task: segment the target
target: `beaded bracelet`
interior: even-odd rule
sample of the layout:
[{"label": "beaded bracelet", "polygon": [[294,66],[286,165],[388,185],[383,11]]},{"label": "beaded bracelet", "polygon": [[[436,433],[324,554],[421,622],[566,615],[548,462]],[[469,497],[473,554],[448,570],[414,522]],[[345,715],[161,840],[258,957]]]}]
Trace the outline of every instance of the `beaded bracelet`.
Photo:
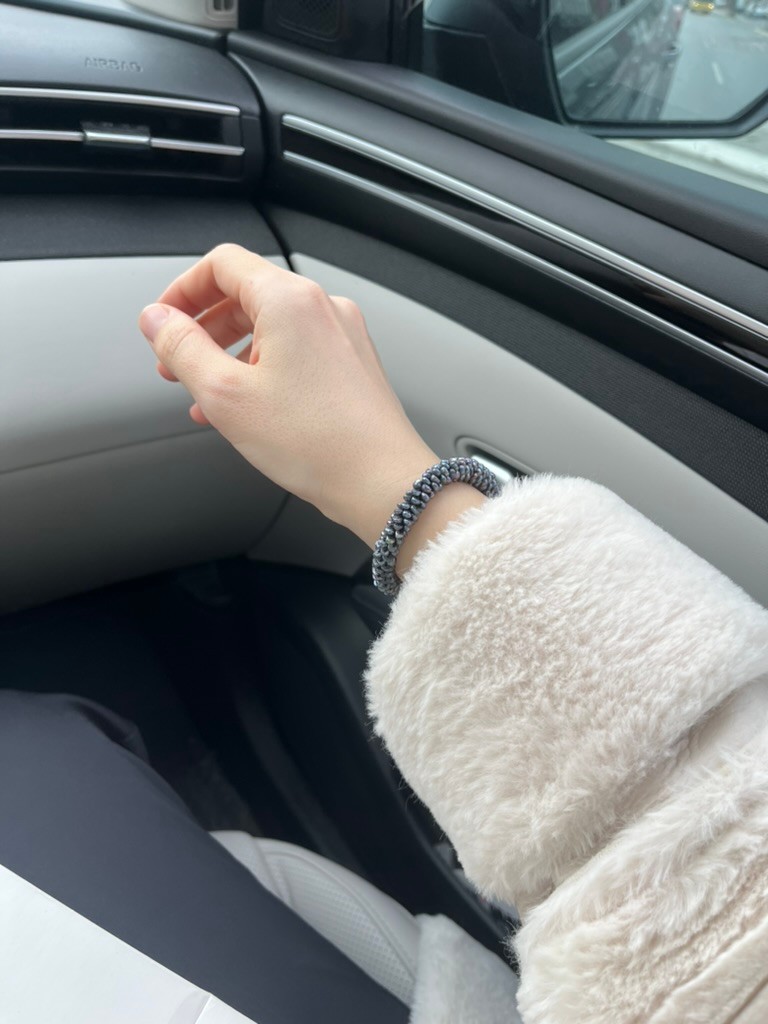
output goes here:
[{"label": "beaded bracelet", "polygon": [[429,469],[418,479],[393,512],[374,548],[372,568],[374,585],[386,595],[395,596],[401,584],[395,572],[395,566],[398,554],[405,538],[431,497],[451,482],[464,482],[474,487],[487,497],[497,497],[501,490],[498,480],[492,472],[475,459],[468,457],[459,457],[443,460]]}]

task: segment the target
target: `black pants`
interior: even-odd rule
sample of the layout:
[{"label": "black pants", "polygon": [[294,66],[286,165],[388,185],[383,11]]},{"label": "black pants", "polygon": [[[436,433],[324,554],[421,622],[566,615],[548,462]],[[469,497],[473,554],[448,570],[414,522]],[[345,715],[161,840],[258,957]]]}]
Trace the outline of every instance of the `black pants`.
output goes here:
[{"label": "black pants", "polygon": [[262,886],[194,821],[176,795],[147,765],[140,736],[132,726],[97,705],[71,697],[32,695],[0,690],[0,863],[117,937],[261,1024],[358,1024],[405,1024],[409,1012],[399,1001],[373,981]]}]

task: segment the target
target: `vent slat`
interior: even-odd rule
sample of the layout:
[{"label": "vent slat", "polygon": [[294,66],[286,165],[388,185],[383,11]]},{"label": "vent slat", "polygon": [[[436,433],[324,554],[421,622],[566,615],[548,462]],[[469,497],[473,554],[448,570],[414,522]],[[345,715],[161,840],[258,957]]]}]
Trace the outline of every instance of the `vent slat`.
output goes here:
[{"label": "vent slat", "polygon": [[0,140],[17,141],[67,142],[83,142],[85,134],[81,131],[50,130],[32,129],[20,129],[0,128]]},{"label": "vent slat", "polygon": [[107,101],[127,105],[147,106],[224,116],[239,116],[241,112],[237,106],[200,100],[124,92],[105,92],[92,90],[13,86],[0,86],[0,100],[6,97],[23,99],[66,100],[80,102],[102,102]]},{"label": "vent slat", "polygon": [[[149,176],[216,179],[231,181],[241,179],[245,151],[242,141],[241,113],[238,107],[194,99],[74,89],[54,89],[20,86],[0,86],[0,166],[4,170],[57,170]],[[67,143],[59,149],[57,143]]]}]

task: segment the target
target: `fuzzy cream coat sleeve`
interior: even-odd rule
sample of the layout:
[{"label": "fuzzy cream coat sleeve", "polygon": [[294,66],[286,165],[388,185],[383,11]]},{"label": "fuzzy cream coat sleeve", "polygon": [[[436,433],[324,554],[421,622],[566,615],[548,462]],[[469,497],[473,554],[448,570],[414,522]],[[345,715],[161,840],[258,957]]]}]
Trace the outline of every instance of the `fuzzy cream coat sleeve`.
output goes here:
[{"label": "fuzzy cream coat sleeve", "polygon": [[467,873],[481,891],[518,905],[524,924],[515,941],[522,966],[518,1005],[526,1024],[668,1024],[768,1022],[768,614],[721,574],[608,491],[588,481],[541,476],[508,485],[501,496],[465,513],[420,552],[394,605],[386,628],[371,649],[366,680],[372,719],[404,775],[452,841]]}]

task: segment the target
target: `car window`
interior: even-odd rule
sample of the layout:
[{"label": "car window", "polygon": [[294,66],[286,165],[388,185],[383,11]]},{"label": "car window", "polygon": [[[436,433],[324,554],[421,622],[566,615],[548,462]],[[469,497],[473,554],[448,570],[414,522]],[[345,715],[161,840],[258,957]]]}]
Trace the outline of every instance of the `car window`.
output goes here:
[{"label": "car window", "polygon": [[467,89],[550,119],[573,124],[624,147],[763,191],[768,190],[768,0],[543,0],[531,6],[514,0],[426,0],[421,6],[421,70]]}]

